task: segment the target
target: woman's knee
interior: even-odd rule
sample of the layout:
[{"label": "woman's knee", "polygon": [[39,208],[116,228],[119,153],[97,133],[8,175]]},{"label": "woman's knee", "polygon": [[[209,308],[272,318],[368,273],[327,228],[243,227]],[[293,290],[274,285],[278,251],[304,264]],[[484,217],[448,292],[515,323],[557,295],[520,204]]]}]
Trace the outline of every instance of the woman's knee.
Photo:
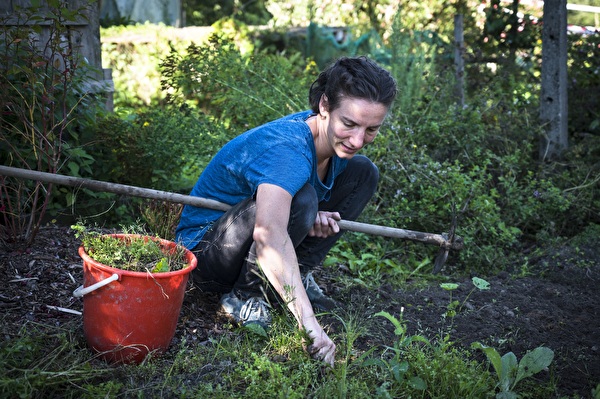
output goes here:
[{"label": "woman's knee", "polygon": [[360,185],[363,185],[373,192],[375,191],[379,180],[379,171],[377,166],[367,157],[363,155],[355,155],[349,162],[345,172],[347,171],[352,176],[359,181]]},{"label": "woman's knee", "polygon": [[317,212],[318,212],[318,201],[315,189],[311,185],[307,183],[299,190],[293,198],[290,211],[289,229],[292,230],[297,231],[299,236],[306,235],[310,229],[314,224]]}]

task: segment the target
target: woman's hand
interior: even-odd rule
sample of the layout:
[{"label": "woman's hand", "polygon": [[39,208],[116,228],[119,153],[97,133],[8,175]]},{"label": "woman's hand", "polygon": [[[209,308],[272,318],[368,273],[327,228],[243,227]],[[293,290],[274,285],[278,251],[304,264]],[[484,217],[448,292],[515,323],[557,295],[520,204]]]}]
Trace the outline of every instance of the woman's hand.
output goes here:
[{"label": "woman's hand", "polygon": [[307,330],[309,338],[313,341],[304,349],[315,359],[321,360],[333,368],[334,364],[336,347],[334,343],[320,326],[315,330]]},{"label": "woman's hand", "polygon": [[342,219],[341,218],[338,212],[318,211],[314,224],[307,235],[321,238],[325,238],[337,234],[340,230],[337,221]]}]

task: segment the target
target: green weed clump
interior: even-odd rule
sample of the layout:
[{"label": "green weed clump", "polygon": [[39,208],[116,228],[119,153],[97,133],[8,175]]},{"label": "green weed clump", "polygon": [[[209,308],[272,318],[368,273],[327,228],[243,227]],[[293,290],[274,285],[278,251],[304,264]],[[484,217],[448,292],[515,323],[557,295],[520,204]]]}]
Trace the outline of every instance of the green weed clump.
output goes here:
[{"label": "green weed clump", "polygon": [[551,349],[544,347],[538,347],[531,351],[526,353],[519,362],[514,353],[509,352],[501,357],[495,348],[486,346],[478,342],[474,342],[472,347],[483,351],[492,365],[496,373],[497,385],[500,392],[496,394],[496,399],[517,399],[516,387],[520,381],[529,378],[545,369],[549,367],[554,357],[554,353]]},{"label": "green weed clump", "polygon": [[[101,384],[101,380],[107,378],[111,369],[94,367],[87,348],[82,347],[83,336],[77,336],[75,327],[72,323],[59,327],[27,323],[19,331],[3,332],[4,339],[0,343],[0,396],[8,398],[46,398],[50,397],[79,398],[82,392],[80,387]],[[104,386],[103,395],[109,392]]]},{"label": "green weed clump", "polygon": [[80,223],[71,227],[75,232],[75,236],[80,239],[86,252],[91,258],[104,265],[128,271],[140,272],[161,273],[180,270],[186,267],[187,263],[184,249],[178,245],[173,251],[163,247],[159,238],[155,238],[141,234],[132,234],[125,238],[90,230]]}]

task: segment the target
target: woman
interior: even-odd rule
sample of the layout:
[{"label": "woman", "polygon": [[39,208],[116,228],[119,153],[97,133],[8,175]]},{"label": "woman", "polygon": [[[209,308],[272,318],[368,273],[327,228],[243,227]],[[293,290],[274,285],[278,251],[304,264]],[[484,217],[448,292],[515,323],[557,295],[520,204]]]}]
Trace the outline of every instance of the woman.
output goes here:
[{"label": "woman", "polygon": [[194,272],[194,281],[201,289],[224,292],[220,302],[224,311],[240,324],[256,323],[267,327],[270,322],[269,308],[265,300],[265,288],[272,287],[312,341],[305,348],[312,356],[333,366],[335,354],[335,345],[317,321],[313,308],[325,309],[333,305],[315,283],[309,270],[319,265],[341,234],[337,221],[341,219],[356,220],[376,190],[378,171],[374,164],[364,156],[356,155],[360,149],[374,140],[396,95],[396,83],[389,73],[365,57],[343,57],[322,72],[310,88],[309,99],[311,110],[290,115],[250,130],[230,141],[216,155],[203,172],[190,195],[218,200],[233,205],[229,211],[224,212],[185,206],[177,232],[177,239],[196,254],[199,266]]}]

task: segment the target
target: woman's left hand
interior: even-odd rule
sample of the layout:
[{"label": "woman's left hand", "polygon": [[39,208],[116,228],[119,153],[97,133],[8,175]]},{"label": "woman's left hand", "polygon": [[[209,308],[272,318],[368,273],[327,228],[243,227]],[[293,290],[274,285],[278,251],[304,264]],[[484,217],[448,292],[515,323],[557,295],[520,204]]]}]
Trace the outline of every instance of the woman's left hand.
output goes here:
[{"label": "woman's left hand", "polygon": [[321,238],[325,238],[337,234],[340,230],[337,221],[342,219],[341,218],[338,212],[319,211],[317,214],[314,225],[307,235]]}]

